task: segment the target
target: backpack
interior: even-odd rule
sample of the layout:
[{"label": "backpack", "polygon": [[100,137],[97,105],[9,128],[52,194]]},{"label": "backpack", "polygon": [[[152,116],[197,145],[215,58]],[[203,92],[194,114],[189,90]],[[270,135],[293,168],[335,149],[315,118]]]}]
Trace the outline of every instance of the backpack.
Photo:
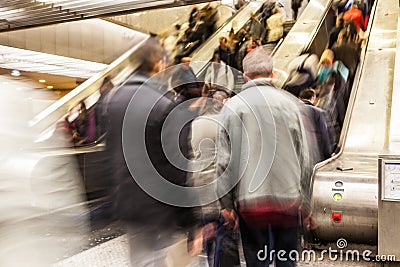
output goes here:
[{"label": "backpack", "polygon": [[283,90],[284,89],[292,94],[297,97],[299,97],[300,92],[304,89],[311,87],[315,82],[317,74],[318,69],[318,65],[319,59],[315,54],[304,54],[294,59],[289,65],[289,75],[286,81],[283,86]]}]

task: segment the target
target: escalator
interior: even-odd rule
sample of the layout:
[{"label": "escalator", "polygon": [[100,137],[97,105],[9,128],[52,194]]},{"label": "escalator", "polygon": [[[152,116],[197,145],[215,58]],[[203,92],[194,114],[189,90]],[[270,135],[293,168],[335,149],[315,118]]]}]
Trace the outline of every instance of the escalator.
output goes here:
[{"label": "escalator", "polygon": [[[110,78],[116,87],[123,83],[140,64],[136,58],[137,49],[147,40],[145,39],[115,61],[103,72],[89,79],[70,93],[36,116],[30,121],[30,125],[38,134],[37,143],[49,138],[55,130],[56,122],[63,119],[67,113],[81,102],[85,101],[87,108],[93,107],[99,96],[98,90],[106,76]],[[279,84],[279,77],[284,77],[287,62],[294,58],[309,47],[314,48],[313,52],[319,54],[323,52],[316,43],[321,37],[327,39],[330,27],[334,24],[331,8],[331,0],[318,0],[310,3],[304,11],[304,14],[294,26],[292,30],[274,51],[273,55]],[[57,147],[51,148],[59,154],[67,153],[77,155],[86,186],[87,194],[90,200],[100,199],[105,195],[107,184],[107,163],[102,155],[105,146],[104,136],[88,145],[72,148],[61,148]],[[193,55],[193,61],[200,61],[198,68],[194,68],[196,75],[202,75],[211,57],[220,36],[235,23],[237,27],[243,27],[249,18],[249,14],[260,8],[260,4],[252,2],[235,15],[231,20],[227,22],[197,51]],[[298,34],[303,34],[299,44]]]},{"label": "escalator", "polygon": [[378,188],[378,159],[380,155],[398,154],[398,148],[390,142],[392,131],[398,129],[398,125],[393,127],[393,115],[392,106],[397,106],[392,100],[392,96],[396,95],[398,90],[394,85],[396,52],[396,39],[399,38],[397,21],[399,16],[398,1],[388,1],[376,0],[371,12],[367,34],[368,38],[361,54],[361,59],[356,72],[351,94],[339,143],[340,151],[337,155],[315,166],[312,187],[314,209],[313,213],[320,226],[315,233],[316,237],[322,241],[335,241],[342,237],[349,242],[376,245],[378,240],[378,201],[379,197]]}]

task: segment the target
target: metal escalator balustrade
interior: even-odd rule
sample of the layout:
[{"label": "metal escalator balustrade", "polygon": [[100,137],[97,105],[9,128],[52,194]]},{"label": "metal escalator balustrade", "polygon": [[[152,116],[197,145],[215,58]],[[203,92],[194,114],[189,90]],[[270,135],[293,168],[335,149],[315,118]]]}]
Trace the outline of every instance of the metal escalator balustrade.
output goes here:
[{"label": "metal escalator balustrade", "polygon": [[123,82],[140,64],[135,58],[137,50],[149,37],[148,34],[143,40],[129,50],[108,66],[106,70],[94,76],[87,80],[75,89],[48,108],[37,115],[30,121],[30,126],[34,128],[38,132],[43,134],[37,139],[41,140],[45,140],[54,129],[55,123],[66,115],[70,109],[78,105],[80,102],[97,93],[104,78],[107,77],[112,80],[114,85],[117,85]]},{"label": "metal escalator balustrade", "polygon": [[[357,69],[344,123],[340,142],[341,150],[338,155],[315,166],[312,187],[313,192],[314,214],[320,226],[315,233],[319,239],[333,241],[343,237],[350,242],[376,244],[378,232],[378,155],[390,152],[390,137],[392,94],[399,94],[393,85],[394,75],[394,64],[396,56],[396,37],[398,33],[397,22],[399,14],[397,1],[388,1],[376,0],[371,14],[367,33],[369,37],[361,55],[360,63]],[[338,223],[333,222],[331,216],[334,212],[343,214],[342,221]],[[341,201],[335,201],[332,197],[337,190],[342,190],[342,197]],[[336,183],[342,183],[341,188],[337,188]]]}]

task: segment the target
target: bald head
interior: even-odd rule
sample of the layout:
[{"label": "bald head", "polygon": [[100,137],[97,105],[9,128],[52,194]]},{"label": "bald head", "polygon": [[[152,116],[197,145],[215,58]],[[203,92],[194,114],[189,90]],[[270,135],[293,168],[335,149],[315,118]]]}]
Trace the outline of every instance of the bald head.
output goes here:
[{"label": "bald head", "polygon": [[248,54],[246,56],[243,61],[243,67],[244,73],[247,77],[251,79],[260,78],[267,78],[271,77],[273,69],[273,63],[272,59],[268,54],[266,50],[261,46],[253,50]]}]

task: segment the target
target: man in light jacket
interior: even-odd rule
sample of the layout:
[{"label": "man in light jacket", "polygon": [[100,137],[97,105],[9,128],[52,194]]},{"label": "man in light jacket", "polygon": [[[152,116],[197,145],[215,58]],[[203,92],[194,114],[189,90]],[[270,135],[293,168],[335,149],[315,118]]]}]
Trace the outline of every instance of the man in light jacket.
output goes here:
[{"label": "man in light jacket", "polygon": [[306,181],[311,173],[311,166],[305,132],[302,122],[300,109],[304,108],[298,100],[285,91],[275,88],[271,84],[273,66],[272,59],[260,46],[247,55],[243,61],[244,76],[247,82],[243,87],[243,91],[229,100],[222,110],[218,143],[217,170],[217,193],[220,198],[221,211],[228,223],[237,226],[236,213],[238,215],[244,253],[247,266],[265,266],[273,260],[274,253],[270,250],[284,250],[287,261],[283,261],[281,257],[276,259],[276,266],[292,266],[296,265],[288,256],[290,252],[298,248],[299,220],[299,213],[308,218],[308,185]]}]

